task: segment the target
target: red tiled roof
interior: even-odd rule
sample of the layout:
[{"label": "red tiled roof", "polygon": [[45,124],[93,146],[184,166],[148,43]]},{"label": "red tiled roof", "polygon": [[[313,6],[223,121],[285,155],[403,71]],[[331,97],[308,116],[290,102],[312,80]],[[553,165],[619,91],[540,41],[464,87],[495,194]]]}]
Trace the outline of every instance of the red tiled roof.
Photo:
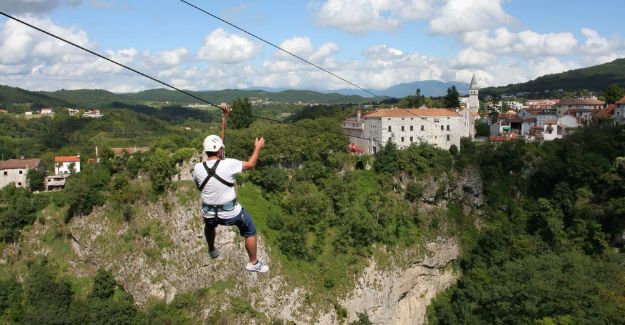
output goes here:
[{"label": "red tiled roof", "polygon": [[456,116],[460,116],[459,112],[452,111],[448,109],[438,108],[412,109],[399,109],[396,108],[392,109],[382,109],[371,113],[366,115],[366,117],[409,117],[413,116],[422,117],[449,116],[449,117]]},{"label": "red tiled roof", "polygon": [[561,99],[557,105],[604,105],[605,103],[606,102],[595,99],[583,99],[571,98],[567,98],[565,99]]},{"label": "red tiled roof", "polygon": [[537,120],[537,119],[533,117],[531,118],[526,118],[522,121],[525,122],[536,122]]},{"label": "red tiled roof", "polygon": [[625,103],[625,97],[622,98],[618,101],[614,104],[620,105],[624,105]]},{"label": "red tiled roof", "polygon": [[600,110],[597,114],[598,116],[607,117],[611,117],[614,115],[614,111],[616,107],[616,104],[611,104],[607,106],[607,108]]},{"label": "red tiled roof", "polygon": [[78,156],[55,156],[54,158],[55,162],[80,162],[80,157]]},{"label": "red tiled roof", "polygon": [[0,109],[0,113],[8,113],[8,111],[3,109]]},{"label": "red tiled roof", "polygon": [[39,165],[40,161],[40,159],[11,159],[4,161],[0,161],[0,169],[18,169],[35,168]]}]

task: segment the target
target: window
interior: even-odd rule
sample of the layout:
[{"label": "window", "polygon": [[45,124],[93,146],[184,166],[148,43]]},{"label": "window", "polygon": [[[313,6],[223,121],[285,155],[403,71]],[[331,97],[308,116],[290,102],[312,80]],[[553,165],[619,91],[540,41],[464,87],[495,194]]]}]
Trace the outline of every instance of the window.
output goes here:
[{"label": "window", "polygon": [[388,142],[391,142],[392,141],[392,137],[389,137],[388,140]]},{"label": "window", "polygon": [[424,129],[424,125],[421,125],[421,131],[422,131],[426,130]]},{"label": "window", "polygon": [[374,155],[376,152],[377,154],[377,149],[374,145],[373,150]]},{"label": "window", "polygon": [[392,120],[390,119],[392,118],[388,118],[388,121]]},{"label": "window", "polygon": [[391,132],[391,126],[388,126],[388,132]]},{"label": "window", "polygon": [[404,142],[404,137],[401,137],[401,142]]},{"label": "window", "polygon": [[450,131],[450,125],[447,125],[447,129],[446,127],[447,131]]},{"label": "window", "polygon": [[410,131],[413,131],[413,125],[410,126]]},{"label": "window", "polygon": [[410,142],[413,142],[413,137],[411,136],[410,138]]},{"label": "window", "polygon": [[4,171],[4,176],[7,176],[8,175],[8,171]]},{"label": "window", "polygon": [[446,139],[448,140],[446,141],[450,141],[450,135],[447,135]]},{"label": "window", "polygon": [[401,126],[401,131],[405,131],[405,127],[403,126]]},{"label": "window", "polygon": [[20,182],[18,182],[17,185],[20,186],[23,184]]},{"label": "window", "polygon": [[444,129],[444,125],[441,125],[441,131],[445,130]]}]

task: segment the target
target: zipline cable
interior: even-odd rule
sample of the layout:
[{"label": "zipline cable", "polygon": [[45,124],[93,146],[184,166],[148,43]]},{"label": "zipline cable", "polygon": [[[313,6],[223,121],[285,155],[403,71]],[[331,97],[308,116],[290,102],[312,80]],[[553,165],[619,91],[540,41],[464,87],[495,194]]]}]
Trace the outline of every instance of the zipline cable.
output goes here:
[{"label": "zipline cable", "polygon": [[[289,51],[263,38],[218,16],[186,0],[178,0],[181,2],[195,9],[220,21],[238,30],[263,42],[302,61],[351,85],[361,90],[374,96],[375,97],[383,99],[385,97],[376,94],[336,74]],[[413,116],[421,117],[423,116],[417,115],[405,108],[397,108],[404,111]],[[439,126],[426,120],[426,122],[436,127]],[[460,134],[450,131],[453,134],[462,138]]]},{"label": "zipline cable", "polygon": [[[0,15],[4,16],[36,30],[65,43],[66,43],[91,54],[119,66],[142,76],[193,98],[199,101],[217,108],[221,109],[220,106],[193,94],[187,91],[183,90],[149,75],[133,68],[118,62],[92,50],[86,48],[64,38],[15,17],[4,12],[0,11]],[[334,132],[332,131],[300,124],[290,123],[278,120],[239,112],[233,112],[231,113],[236,114],[253,117],[259,119],[292,126],[329,134],[345,136],[345,134],[341,132]],[[366,140],[383,144],[383,142],[376,139],[356,136],[349,136],[351,137]],[[407,148],[407,146],[396,145],[399,147]]]},{"label": "zipline cable", "polygon": [[243,28],[236,25],[220,17],[185,0],[178,0],[183,3],[230,26],[267,44],[298,59],[308,64],[345,82],[375,97],[384,99],[382,96],[377,95],[371,91],[364,88],[324,68],[285,49],[267,40],[248,31]]}]

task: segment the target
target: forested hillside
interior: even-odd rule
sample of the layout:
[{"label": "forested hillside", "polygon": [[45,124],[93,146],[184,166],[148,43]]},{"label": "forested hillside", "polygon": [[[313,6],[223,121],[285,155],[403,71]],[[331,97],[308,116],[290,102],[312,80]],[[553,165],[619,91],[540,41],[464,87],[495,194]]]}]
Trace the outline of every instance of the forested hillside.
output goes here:
[{"label": "forested hillside", "polygon": [[510,95],[514,95],[522,93],[528,97],[543,98],[547,96],[556,95],[561,90],[567,92],[576,92],[586,90],[601,93],[607,89],[609,85],[616,84],[621,87],[625,87],[625,59],[618,59],[611,62],[586,68],[572,70],[561,73],[547,75],[539,77],[534,80],[518,84],[512,84],[501,87],[493,87],[485,88],[480,90],[480,96],[499,96],[505,94]]},{"label": "forested hillside", "polygon": [[484,227],[477,237],[465,241],[465,253],[459,264],[463,274],[457,286],[440,296],[430,310],[430,322],[434,324],[483,323],[520,324],[625,324],[625,271],[622,251],[625,226],[625,129],[621,128],[585,129],[563,140],[540,144],[508,143],[496,147],[466,144],[458,164],[471,164],[480,167],[485,186],[487,204],[483,210]]}]

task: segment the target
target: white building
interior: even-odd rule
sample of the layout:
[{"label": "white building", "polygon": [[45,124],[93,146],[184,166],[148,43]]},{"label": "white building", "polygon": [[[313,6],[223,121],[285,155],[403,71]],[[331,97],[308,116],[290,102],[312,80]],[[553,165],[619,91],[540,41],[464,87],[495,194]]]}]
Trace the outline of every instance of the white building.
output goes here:
[{"label": "white building", "polygon": [[55,164],[55,175],[70,174],[80,172],[81,168],[80,163],[80,156],[79,154],[75,156],[54,156]]},{"label": "white building", "polygon": [[475,122],[478,117],[479,105],[477,81],[474,75],[471,81],[470,94],[465,109],[425,108],[418,109],[414,108],[406,109],[401,108],[383,109],[363,114],[359,112],[342,122],[342,128],[349,138],[351,143],[358,147],[355,149],[373,155],[390,141],[397,144],[399,148],[404,148],[413,143],[427,143],[443,149],[449,149],[453,144],[460,150],[460,139],[464,137],[475,138]]},{"label": "white building", "polygon": [[469,136],[465,124],[465,118],[461,113],[447,109],[435,108],[413,109],[404,109],[395,108],[391,109],[383,109],[365,114],[355,119],[349,119],[343,122],[343,128],[350,138],[350,142],[363,149],[366,153],[374,154],[390,141],[402,148],[406,147],[413,143],[428,143],[443,149],[449,149],[453,144],[460,149],[460,138]]},{"label": "white building", "polygon": [[92,118],[100,118],[104,116],[102,115],[100,111],[96,109],[93,109],[88,111],[84,113],[83,112],[83,117]]},{"label": "white building", "polygon": [[12,159],[4,161],[0,161],[0,188],[4,187],[11,183],[15,183],[15,186],[24,188],[28,186],[27,181],[27,174],[30,169],[35,169],[43,172],[44,170],[43,165],[40,159],[25,159]]},{"label": "white building", "polygon": [[40,114],[43,116],[45,115],[49,116],[54,115],[54,112],[52,108],[43,108],[40,110]]},{"label": "white building", "polygon": [[615,103],[616,107],[614,110],[613,118],[616,125],[625,125],[625,97],[624,97]]},{"label": "white building", "polygon": [[79,110],[78,109],[68,108],[68,112],[69,116],[77,116],[79,114]]}]

